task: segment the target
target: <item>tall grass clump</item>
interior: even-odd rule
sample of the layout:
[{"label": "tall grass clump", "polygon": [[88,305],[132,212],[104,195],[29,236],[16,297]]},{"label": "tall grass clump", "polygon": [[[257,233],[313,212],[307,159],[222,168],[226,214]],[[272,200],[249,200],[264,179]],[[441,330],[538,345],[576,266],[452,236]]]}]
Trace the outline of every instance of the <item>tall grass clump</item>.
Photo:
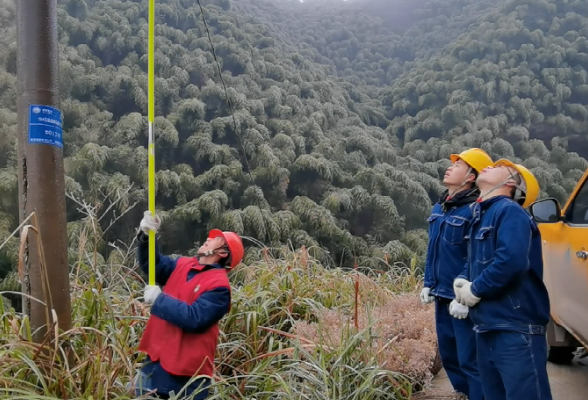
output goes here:
[{"label": "tall grass clump", "polygon": [[[267,249],[261,251],[261,261],[237,267],[230,275],[233,288],[232,309],[222,321],[215,380],[210,399],[409,399],[430,377],[437,352],[435,341],[432,308],[420,305],[413,291],[420,284],[414,266],[402,270],[391,266],[388,273],[372,274],[356,270],[326,269],[310,256],[307,249],[296,250],[284,248],[273,251],[280,256],[273,257]],[[135,265],[134,245],[116,247],[106,261],[96,255],[96,242],[86,230],[81,230],[69,254],[77,257],[71,270],[72,329],[66,332],[59,331],[58,340],[41,344],[33,343],[29,321],[0,298],[0,398],[25,399],[133,399],[129,386],[144,357],[136,350],[150,310],[142,301],[144,282]],[[58,322],[51,331],[60,330]]]}]

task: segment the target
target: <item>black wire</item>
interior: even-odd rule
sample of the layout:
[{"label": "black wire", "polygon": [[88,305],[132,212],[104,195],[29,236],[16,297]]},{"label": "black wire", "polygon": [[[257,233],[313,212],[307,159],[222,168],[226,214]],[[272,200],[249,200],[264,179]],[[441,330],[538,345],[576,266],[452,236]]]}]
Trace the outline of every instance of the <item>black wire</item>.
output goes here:
[{"label": "black wire", "polygon": [[[241,138],[243,133],[241,125],[237,123],[232,102],[230,100],[226,84],[222,75],[222,69],[215,50],[212,40],[209,28],[204,15],[204,9],[200,0],[197,0],[201,13],[202,20],[204,24],[209,42],[212,50],[213,57],[216,63],[219,75],[225,94],[227,102],[229,106],[236,134],[243,153],[243,158],[245,162],[248,174],[253,184],[255,184],[255,180],[251,174],[251,168],[247,158],[247,154]],[[263,209],[259,201],[258,207],[260,210],[263,223],[266,233],[269,237],[270,232],[268,229],[263,213]],[[262,194],[263,196],[263,189],[259,186],[258,186]],[[267,246],[263,245],[266,249]]]}]

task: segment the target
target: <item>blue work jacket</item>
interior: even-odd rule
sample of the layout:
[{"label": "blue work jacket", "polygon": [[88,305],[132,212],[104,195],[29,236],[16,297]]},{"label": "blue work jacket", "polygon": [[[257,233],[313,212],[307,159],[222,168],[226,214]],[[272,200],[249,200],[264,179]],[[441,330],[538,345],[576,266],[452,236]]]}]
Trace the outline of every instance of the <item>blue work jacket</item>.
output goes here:
[{"label": "blue work jacket", "polygon": [[473,216],[471,207],[479,196],[479,192],[476,188],[468,191],[463,191],[448,199],[447,191],[442,195],[438,203],[436,203],[428,220],[429,224],[429,238],[425,269],[425,275],[424,286],[430,288],[430,294],[448,299],[454,299],[453,281],[464,269],[467,259],[467,243],[464,238],[467,234]]},{"label": "blue work jacket", "polygon": [[543,264],[541,235],[535,223],[520,205],[507,196],[498,196],[475,204],[473,211],[473,220],[468,236],[468,262],[461,276],[472,282],[471,292],[482,300],[469,310],[469,315],[477,332],[503,330],[531,334],[544,334],[550,315],[550,303],[546,287],[543,282]]}]

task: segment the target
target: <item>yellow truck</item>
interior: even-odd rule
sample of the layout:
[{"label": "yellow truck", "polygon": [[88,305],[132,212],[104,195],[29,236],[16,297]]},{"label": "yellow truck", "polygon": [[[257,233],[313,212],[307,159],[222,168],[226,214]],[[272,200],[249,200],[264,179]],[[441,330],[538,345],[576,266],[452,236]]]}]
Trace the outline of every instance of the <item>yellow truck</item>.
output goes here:
[{"label": "yellow truck", "polygon": [[559,364],[570,363],[579,347],[588,348],[588,169],[580,180],[563,207],[553,198],[539,200],[530,206],[530,214],[537,223],[542,235],[544,267],[544,281],[549,292],[551,307],[551,319],[548,327],[547,336],[549,347],[549,361]]}]

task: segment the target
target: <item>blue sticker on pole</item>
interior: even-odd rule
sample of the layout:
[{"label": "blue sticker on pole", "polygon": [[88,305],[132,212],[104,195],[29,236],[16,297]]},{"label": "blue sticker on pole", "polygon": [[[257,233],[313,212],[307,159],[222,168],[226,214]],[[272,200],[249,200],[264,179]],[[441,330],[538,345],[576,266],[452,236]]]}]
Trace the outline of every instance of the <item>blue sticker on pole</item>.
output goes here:
[{"label": "blue sticker on pole", "polygon": [[30,105],[29,110],[29,134],[28,143],[35,144],[45,144],[61,148],[63,148],[62,125],[62,116],[60,111],[53,107],[41,105]]}]

